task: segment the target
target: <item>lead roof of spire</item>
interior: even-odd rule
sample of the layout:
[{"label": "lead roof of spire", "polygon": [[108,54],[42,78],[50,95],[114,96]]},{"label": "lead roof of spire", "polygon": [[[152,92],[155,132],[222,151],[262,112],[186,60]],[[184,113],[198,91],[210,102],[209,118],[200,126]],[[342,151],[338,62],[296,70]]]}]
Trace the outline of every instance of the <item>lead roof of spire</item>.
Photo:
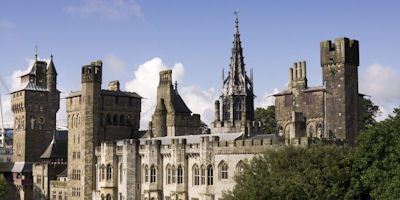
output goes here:
[{"label": "lead roof of spire", "polygon": [[236,17],[235,22],[235,31],[233,44],[231,60],[230,69],[228,80],[229,80],[229,84],[232,88],[233,85],[242,85],[246,84],[246,74],[244,66],[245,66],[243,59],[242,50],[239,31],[238,20],[238,13],[236,10],[234,13]]},{"label": "lead roof of spire", "polygon": [[48,73],[52,73],[57,74],[53,61],[53,56],[51,53],[51,58],[48,68]]}]

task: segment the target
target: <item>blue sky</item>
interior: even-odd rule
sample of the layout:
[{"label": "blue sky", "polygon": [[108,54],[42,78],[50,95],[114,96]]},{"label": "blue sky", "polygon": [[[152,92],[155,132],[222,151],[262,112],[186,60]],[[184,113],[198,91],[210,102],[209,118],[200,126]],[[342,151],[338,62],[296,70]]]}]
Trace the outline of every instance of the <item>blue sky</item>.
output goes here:
[{"label": "blue sky", "polygon": [[[284,89],[288,79],[288,69],[294,62],[306,60],[307,65],[309,85],[321,85],[322,78],[319,55],[319,42],[325,40],[332,40],[343,36],[360,41],[359,92],[371,95],[374,102],[382,106],[383,115],[389,113],[400,104],[400,67],[398,63],[400,40],[399,11],[400,5],[399,1],[170,1],[118,0],[80,0],[64,1],[44,0],[42,1],[1,1],[0,6],[0,66],[1,76],[11,88],[15,87],[15,75],[27,69],[30,61],[34,58],[34,46],[38,45],[39,58],[47,59],[54,53],[54,60],[58,73],[59,87],[65,95],[71,91],[80,89],[80,67],[93,61],[100,59],[104,61],[103,88],[112,80],[120,80],[123,89],[137,92],[145,97],[142,129],[152,112],[155,91],[146,91],[155,87],[153,83],[146,83],[157,81],[157,70],[168,68],[177,69],[176,78],[179,82],[183,97],[192,111],[200,113],[206,122],[211,121],[213,102],[221,92],[221,69],[229,66],[234,27],[234,10],[239,10],[239,26],[247,71],[254,69],[255,94],[257,95],[256,106],[267,106],[271,101],[270,94],[277,90]],[[148,78],[140,78],[135,75],[147,74]],[[66,112],[61,110],[59,117],[63,118]],[[5,91],[1,87],[0,93],[5,96]],[[153,85],[146,89],[147,84]]]}]

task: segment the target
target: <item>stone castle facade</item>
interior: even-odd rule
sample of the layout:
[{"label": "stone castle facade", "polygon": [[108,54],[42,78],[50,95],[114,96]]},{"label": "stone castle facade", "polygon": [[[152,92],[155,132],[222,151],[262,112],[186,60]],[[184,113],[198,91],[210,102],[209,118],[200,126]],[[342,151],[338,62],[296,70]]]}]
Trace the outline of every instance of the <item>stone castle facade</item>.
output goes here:
[{"label": "stone castle facade", "polygon": [[[139,131],[141,104],[141,96],[135,93],[121,91],[117,80],[110,83],[108,89],[101,89],[103,63],[99,61],[81,67],[82,91],[72,92],[66,97],[68,125],[68,135],[55,131],[55,114],[58,109],[59,93],[56,89],[55,69],[52,60],[47,69],[47,80],[43,79],[46,67],[35,67],[43,61],[36,61],[33,75],[23,76],[22,80],[30,80],[31,85],[13,93],[12,103],[15,116],[16,131],[23,139],[14,143],[15,152],[21,151],[13,157],[17,160],[15,176],[24,177],[15,183],[20,185],[21,199],[63,199],[140,200],[209,200],[220,199],[224,191],[232,189],[234,185],[234,176],[241,173],[243,163],[269,149],[276,149],[288,144],[306,146],[318,138],[324,138],[352,142],[358,134],[362,97],[358,92],[358,41],[342,38],[336,39],[335,44],[328,41],[321,43],[321,64],[323,68],[324,86],[307,87],[306,62],[296,63],[290,70],[289,89],[276,94],[276,118],[278,126],[277,134],[262,135],[263,125],[254,120],[254,101],[252,72],[249,78],[246,73],[238,27],[237,17],[229,75],[223,78],[223,87],[220,101],[215,101],[215,119],[211,125],[211,134],[200,134],[200,115],[192,113],[178,92],[177,84],[172,84],[172,70],[161,71],[157,93],[157,104],[147,131]],[[22,153],[33,147],[25,139],[36,136],[25,132],[44,134],[42,141],[33,143],[39,152]],[[42,107],[46,120],[41,124],[31,119],[41,119],[39,102],[47,104]],[[28,113],[31,108],[24,105],[39,105],[38,109]],[[31,92],[35,98],[21,98]],[[54,121],[46,119],[54,114]]]},{"label": "stone castle facade", "polygon": [[337,38],[333,44],[330,40],[321,42],[321,63],[323,79],[323,85],[311,87],[307,86],[306,65],[306,61],[293,63],[293,68],[289,68],[289,88],[275,95],[275,100],[276,118],[279,134],[287,138],[310,137],[346,139],[352,145],[362,125],[362,103],[363,95],[358,93],[358,76],[359,52],[358,41],[345,38]]}]

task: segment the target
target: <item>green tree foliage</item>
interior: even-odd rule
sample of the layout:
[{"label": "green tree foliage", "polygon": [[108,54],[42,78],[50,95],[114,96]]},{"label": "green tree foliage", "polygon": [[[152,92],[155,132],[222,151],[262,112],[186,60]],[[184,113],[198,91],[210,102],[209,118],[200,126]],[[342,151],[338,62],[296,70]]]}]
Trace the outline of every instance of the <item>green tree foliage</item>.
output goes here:
[{"label": "green tree foliage", "polygon": [[256,108],[254,116],[255,116],[255,120],[260,121],[264,124],[264,133],[267,134],[276,134],[277,132],[277,126],[275,118],[275,106],[273,105],[269,106],[268,105],[267,109],[261,108]]},{"label": "green tree foliage", "polygon": [[0,197],[3,197],[8,191],[8,186],[3,174],[0,174]]},{"label": "green tree foliage", "polygon": [[347,170],[346,160],[344,159],[349,152],[350,147],[344,146],[314,144],[309,148],[288,146],[278,150],[269,150],[263,156],[256,157],[244,165],[244,169],[242,174],[235,177],[236,184],[233,190],[223,194],[225,200],[235,200],[250,199],[254,200],[277,199],[313,199],[317,200],[324,199],[343,199],[349,184],[349,180]]},{"label": "green tree foliage", "polygon": [[389,116],[386,120],[379,122],[360,134],[357,140],[358,145],[354,150],[351,157],[349,159],[352,164],[352,183],[347,195],[348,199],[400,199],[400,107],[394,110],[394,116]]},{"label": "green tree foliage", "polygon": [[377,114],[379,111],[379,107],[373,103],[370,99],[363,98],[363,114],[362,129],[364,130],[368,128],[373,126],[376,122],[375,118]]}]

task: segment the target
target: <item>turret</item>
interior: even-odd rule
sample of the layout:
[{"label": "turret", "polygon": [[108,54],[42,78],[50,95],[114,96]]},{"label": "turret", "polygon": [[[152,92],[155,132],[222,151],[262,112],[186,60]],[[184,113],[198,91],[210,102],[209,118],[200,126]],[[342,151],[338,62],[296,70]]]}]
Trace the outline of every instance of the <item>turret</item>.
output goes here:
[{"label": "turret", "polygon": [[217,99],[215,102],[215,121],[220,121],[220,103]]},{"label": "turret", "polygon": [[51,92],[56,91],[57,74],[53,61],[53,55],[51,55],[51,59],[46,73],[47,77],[47,90]]}]

